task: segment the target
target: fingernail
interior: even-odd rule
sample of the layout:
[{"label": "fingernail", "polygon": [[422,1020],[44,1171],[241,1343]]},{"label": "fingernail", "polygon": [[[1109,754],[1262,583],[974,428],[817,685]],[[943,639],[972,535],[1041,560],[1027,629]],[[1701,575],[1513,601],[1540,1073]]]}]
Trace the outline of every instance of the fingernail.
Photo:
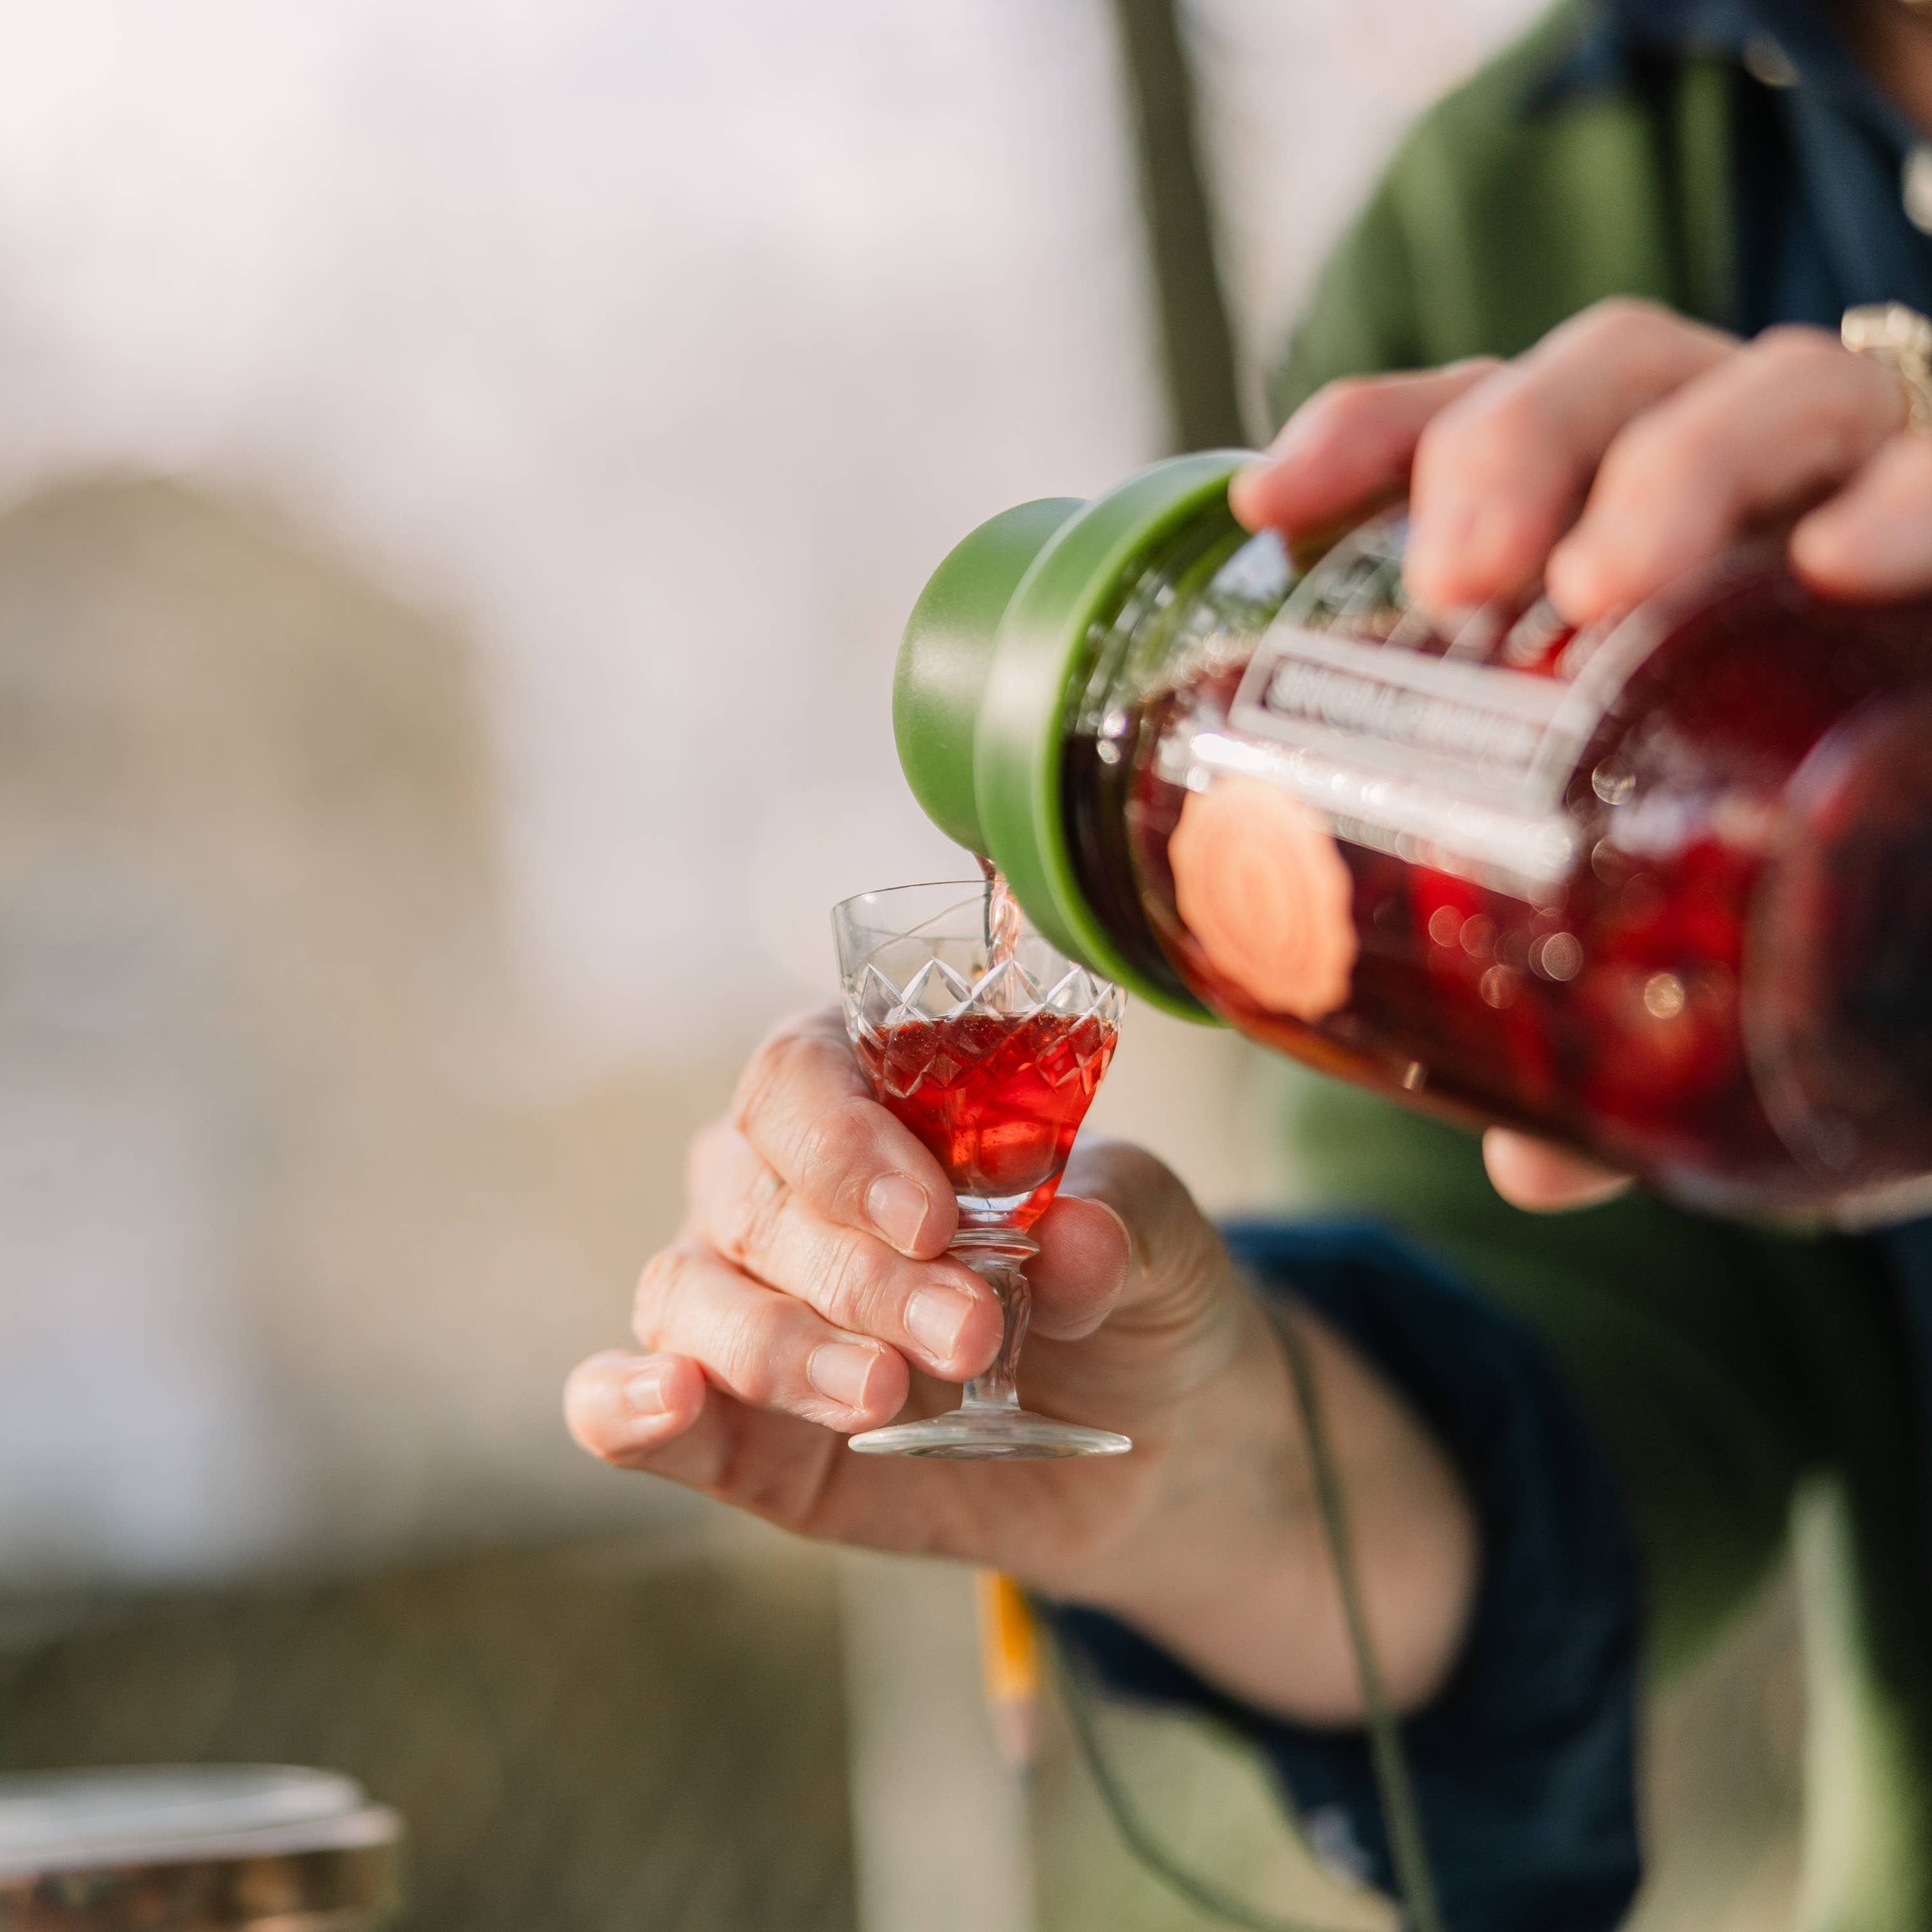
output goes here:
[{"label": "fingernail", "polygon": [[864,1407],[866,1385],[880,1358],[878,1350],[856,1344],[826,1343],[814,1350],[807,1360],[807,1376],[815,1389],[830,1400],[852,1409]]},{"label": "fingernail", "polygon": [[881,1177],[872,1185],[866,1197],[866,1211],[876,1228],[892,1246],[906,1253],[914,1251],[932,1206],[926,1190],[908,1178],[896,1174]]},{"label": "fingernail", "polygon": [[668,1371],[661,1364],[646,1368],[625,1383],[622,1391],[626,1402],[638,1414],[655,1416],[664,1413],[668,1406],[664,1394]]},{"label": "fingernail", "polygon": [[920,1288],[909,1300],[904,1318],[908,1332],[934,1359],[949,1360],[956,1353],[964,1327],[974,1313],[976,1299],[962,1289],[945,1285]]}]

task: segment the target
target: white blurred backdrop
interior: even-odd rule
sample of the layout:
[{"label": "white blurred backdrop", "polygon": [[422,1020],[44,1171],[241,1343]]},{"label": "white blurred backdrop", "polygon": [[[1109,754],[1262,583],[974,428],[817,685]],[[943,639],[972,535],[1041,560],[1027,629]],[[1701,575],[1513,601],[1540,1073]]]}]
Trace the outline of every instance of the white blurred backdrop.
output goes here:
[{"label": "white blurred backdrop", "polygon": [[[826,908],[844,892],[958,866],[903,790],[888,730],[896,632],[928,569],[976,520],[1028,496],[1097,490],[1163,451],[1150,301],[1111,17],[1100,0],[12,0],[0,13],[0,485],[17,505],[103,474],[178,478],[215,518],[267,514],[280,543],[454,639],[483,779],[448,808],[479,854],[465,959],[388,935],[368,904],[276,942],[380,991],[404,952],[425,979],[361,1103],[307,1141],[274,1123],[326,1116],[338,1055],[290,1074],[219,999],[102,1086],[68,1019],[28,1001],[0,1012],[0,1544],[17,1574],[183,1574],[634,1504],[562,1444],[554,1391],[574,1352],[620,1336],[628,1268],[670,1226],[677,1143],[772,1014],[830,986]],[[1252,388],[1316,262],[1402,122],[1527,16],[1525,0],[1196,0],[1191,13],[1226,272]],[[1230,1043],[1138,1016],[1103,1118],[1154,1140],[1217,1203],[1269,1184],[1236,1095],[1245,1061]],[[73,828],[43,799],[9,827],[0,914],[14,912]],[[154,537],[113,550],[132,576],[119,622],[141,626]],[[162,875],[138,812],[100,838]],[[12,635],[65,649],[14,592]],[[202,592],[220,601],[225,550],[209,537]]]}]

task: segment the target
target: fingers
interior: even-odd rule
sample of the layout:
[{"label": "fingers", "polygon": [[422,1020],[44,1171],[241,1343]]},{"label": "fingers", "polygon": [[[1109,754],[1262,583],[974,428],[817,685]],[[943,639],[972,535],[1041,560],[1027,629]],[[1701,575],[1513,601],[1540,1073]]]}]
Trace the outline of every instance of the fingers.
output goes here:
[{"label": "fingers", "polygon": [[903,1253],[928,1258],[943,1252],[957,1225],[955,1198],[938,1162],[909,1131],[872,1098],[836,1009],[825,1009],[788,1022],[775,1030],[756,1052],[740,1082],[731,1109],[731,1121],[776,1173],[818,1213],[845,1227],[868,1228]]},{"label": "fingers", "polygon": [[1613,1198],[1630,1185],[1630,1178],[1563,1149],[1512,1131],[1493,1128],[1484,1136],[1483,1153],[1490,1178],[1500,1195],[1515,1206],[1533,1212],[1557,1211],[1594,1205]]},{"label": "fingers", "polygon": [[819,1518],[854,1460],[839,1436],[794,1418],[748,1408],[710,1384],[696,1364],[681,1357],[608,1352],[578,1365],[566,1385],[564,1412],[571,1434],[583,1448],[613,1466],[662,1476],[808,1534],[824,1526]]},{"label": "fingers", "polygon": [[674,1356],[643,1356],[608,1351],[578,1365],[565,1385],[565,1412],[571,1432],[582,1446],[604,1460],[629,1465],[650,1456],[688,1431],[704,1410],[707,1388],[702,1370],[690,1359]]},{"label": "fingers", "polygon": [[759,1281],[799,1298],[838,1328],[880,1340],[904,1352],[934,1375],[956,1382],[984,1369],[997,1351],[1001,1323],[993,1291],[955,1260],[910,1261],[870,1232],[844,1226],[816,1211],[800,1192],[788,1186],[736,1130],[721,1124],[703,1132],[694,1143],[689,1169],[691,1204],[698,1228],[726,1261],[736,1264]]},{"label": "fingers", "polygon": [[1932,591],[1932,436],[1901,434],[1888,440],[1845,490],[1798,521],[1790,539],[1792,562],[1800,574],[1827,594],[1850,598],[1880,598],[1916,596]]},{"label": "fingers", "polygon": [[1554,544],[1574,519],[1600,460],[1634,418],[1736,352],[1736,339],[1641,301],[1622,300],[1600,303],[1553,330],[1529,352],[1464,392],[1430,421],[1416,448],[1411,487],[1411,539],[1404,566],[1408,590],[1426,608],[1444,610],[1523,594],[1536,584]]},{"label": "fingers", "polygon": [[1906,404],[1897,379],[1869,358],[1850,354],[1822,331],[1782,328],[1768,332],[1631,423],[1606,453],[1582,518],[1550,556],[1546,582],[1553,601],[1573,622],[1588,622],[1648,597],[1686,570],[1710,559],[1756,522],[1803,505],[1853,476],[1904,424]]},{"label": "fingers", "polygon": [[653,1354],[688,1358],[701,1368],[706,1381],[750,1407],[774,1410],[847,1432],[880,1425],[904,1405],[910,1383],[906,1362],[898,1352],[870,1337],[838,1328],[799,1299],[752,1280],[712,1252],[696,1245],[680,1245],[660,1252],[646,1266],[638,1288],[632,1326],[640,1343]]},{"label": "fingers", "polygon": [[1229,501],[1244,524],[1311,532],[1408,479],[1411,532],[1405,568],[1409,591],[1424,606],[1445,611],[1526,593],[1540,578],[1565,617],[1586,624],[1640,602],[1713,556],[1745,530],[1840,492],[1802,520],[1792,544],[1793,562],[1822,588],[1847,596],[1900,596],[1932,589],[1932,461],[1924,440],[1900,436],[1905,403],[1895,376],[1817,329],[1774,328],[1748,344],[1653,305],[1621,298],[1585,310],[1513,363],[1468,362],[1438,371],[1334,383],[1298,411],[1265,460],[1234,480]]},{"label": "fingers", "polygon": [[1250,529],[1276,528],[1292,534],[1318,530],[1403,484],[1424,430],[1438,412],[1498,367],[1494,358],[1480,358],[1428,372],[1342,380],[1328,385],[1301,406],[1280,431],[1264,460],[1238,474],[1229,485],[1228,501],[1237,518]]}]

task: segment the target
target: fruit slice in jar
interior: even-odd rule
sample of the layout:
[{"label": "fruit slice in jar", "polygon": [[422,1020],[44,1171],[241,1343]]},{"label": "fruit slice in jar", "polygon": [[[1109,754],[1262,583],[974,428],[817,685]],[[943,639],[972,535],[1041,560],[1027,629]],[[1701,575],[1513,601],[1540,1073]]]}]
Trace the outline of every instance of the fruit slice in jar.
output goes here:
[{"label": "fruit slice in jar", "polygon": [[1352,877],[1322,814],[1284,791],[1258,778],[1234,773],[1219,777],[1208,790],[1190,793],[1167,848],[1178,914],[1213,968],[1266,1010],[1312,1023],[1340,1010],[1348,1000],[1358,945],[1352,916]]}]

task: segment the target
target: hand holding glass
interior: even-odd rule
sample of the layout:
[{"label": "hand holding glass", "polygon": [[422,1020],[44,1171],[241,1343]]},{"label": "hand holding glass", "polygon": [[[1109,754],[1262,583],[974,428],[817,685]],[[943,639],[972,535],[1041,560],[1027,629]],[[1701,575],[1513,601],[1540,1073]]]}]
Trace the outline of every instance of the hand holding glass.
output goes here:
[{"label": "hand holding glass", "polygon": [[1132,1447],[1126,1436],[1036,1415],[1019,1407],[1015,1378],[1030,1308],[1024,1263],[1040,1250],[1029,1230],[1051,1204],[1076,1133],[1112,1057],[1125,996],[1023,923],[1010,950],[995,944],[985,884],[968,880],[860,894],[833,911],[848,1029],[857,1057],[878,1099],[934,1154],[956,1190],[960,1222],[950,1252],[994,1288],[1004,1314],[1003,1340],[992,1367],[967,1384],[961,1408],[941,1417],[893,1425],[853,1437],[850,1447],[861,1453],[1009,1459],[1121,1454]]}]

